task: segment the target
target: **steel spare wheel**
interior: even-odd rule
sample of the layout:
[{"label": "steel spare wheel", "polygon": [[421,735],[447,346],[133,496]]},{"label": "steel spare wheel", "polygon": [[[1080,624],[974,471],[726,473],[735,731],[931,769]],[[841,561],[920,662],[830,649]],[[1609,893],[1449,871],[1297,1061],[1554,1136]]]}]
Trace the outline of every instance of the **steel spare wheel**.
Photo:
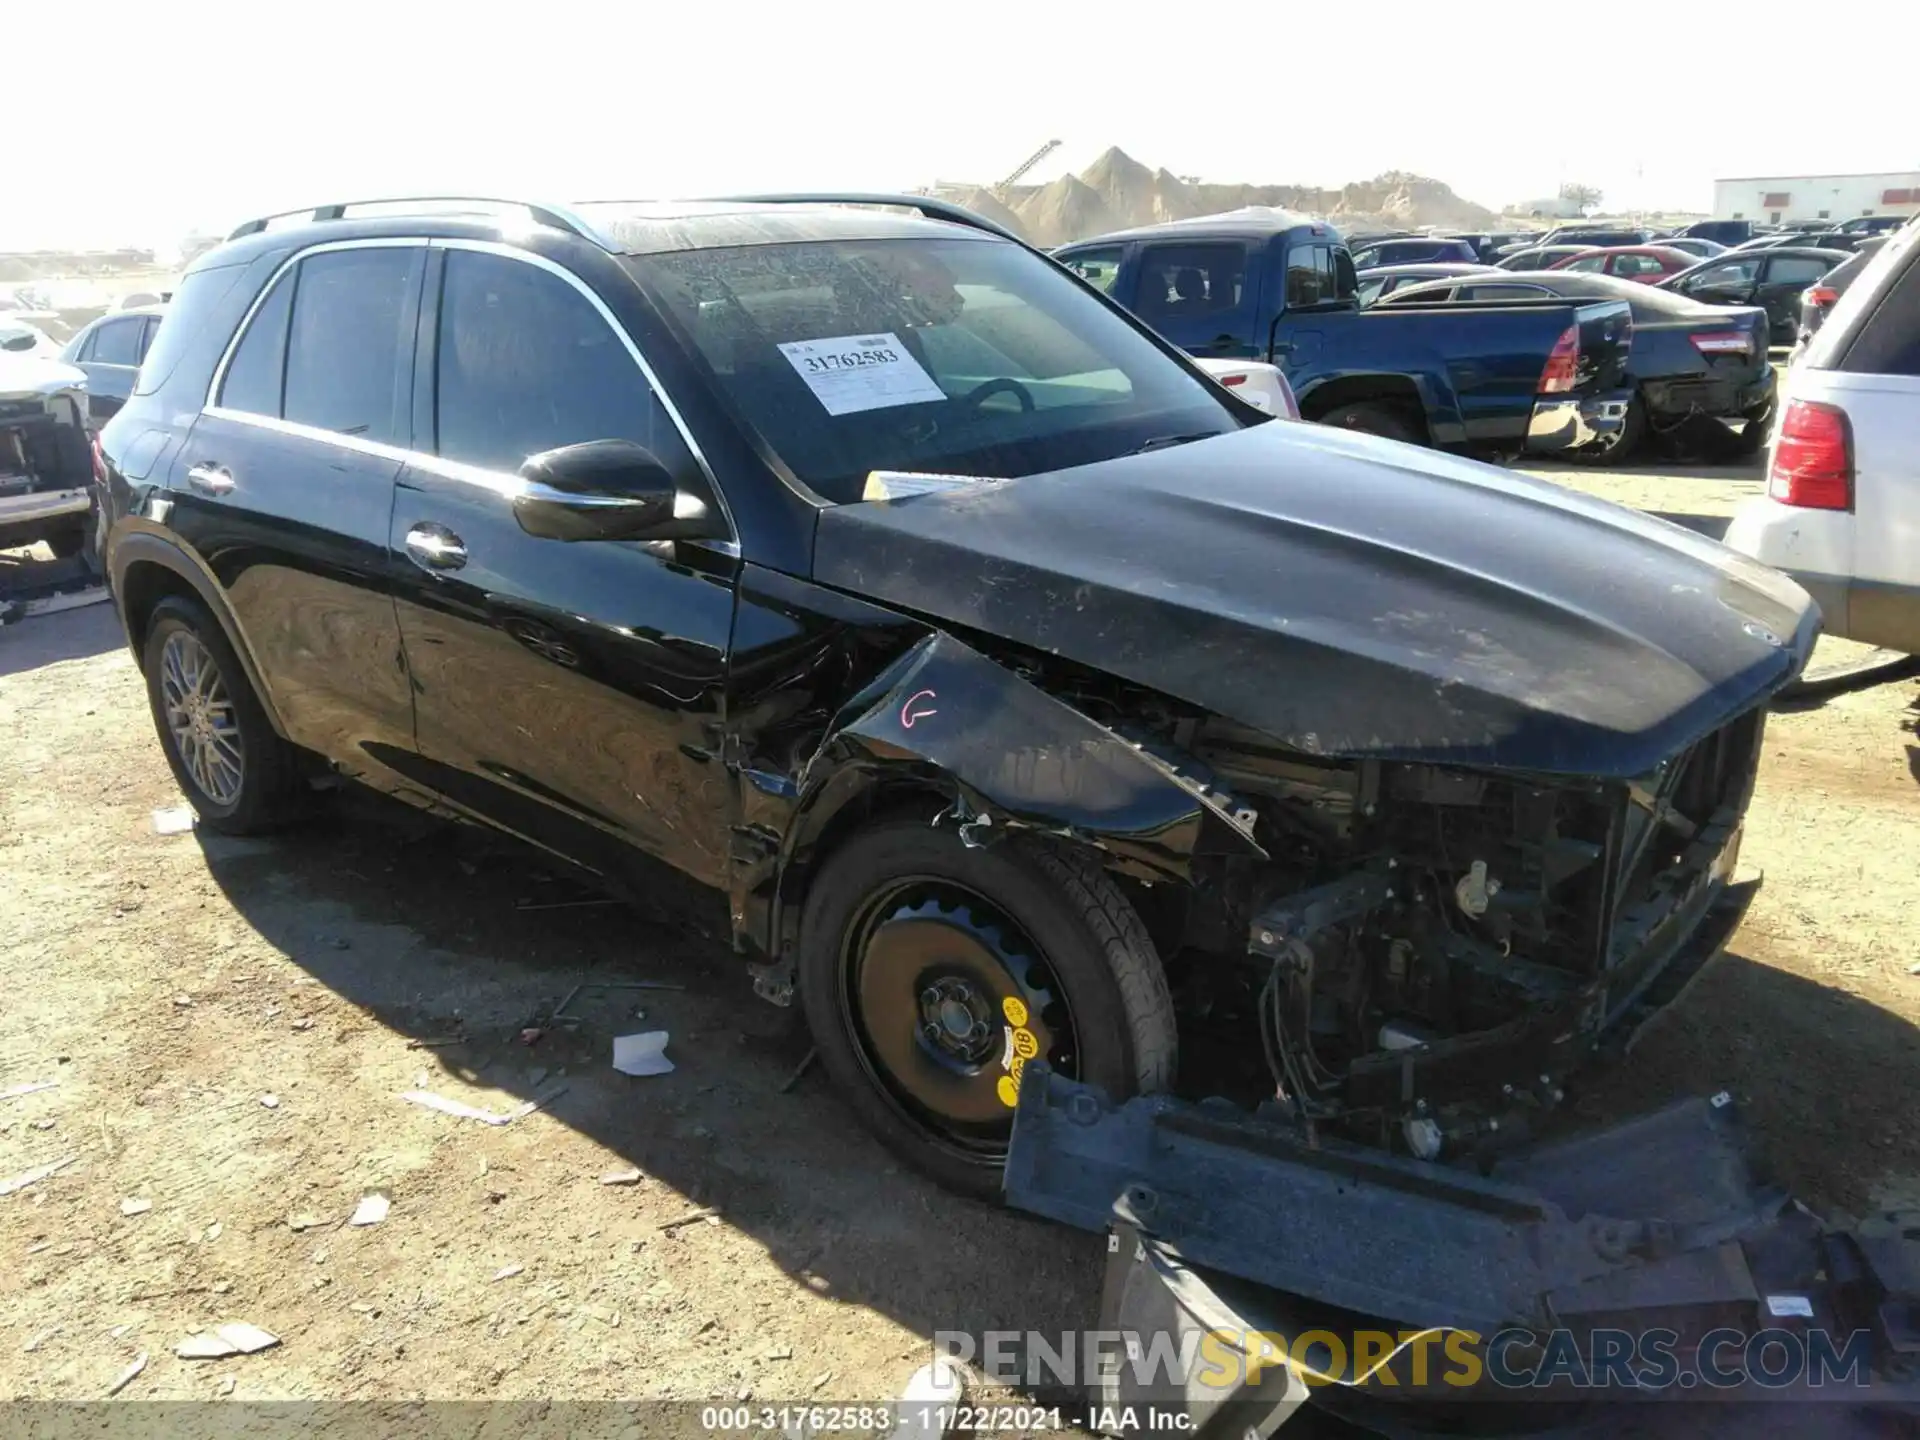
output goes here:
[{"label": "steel spare wheel", "polygon": [[1064,990],[1023,929],[982,896],[952,881],[915,877],[887,884],[868,901],[847,931],[842,956],[842,1001],[864,1068],[893,1105],[917,1125],[959,1147],[988,1157],[1005,1149],[1024,1066],[1039,1058],[1060,1074],[1078,1073],[1077,1038]]}]

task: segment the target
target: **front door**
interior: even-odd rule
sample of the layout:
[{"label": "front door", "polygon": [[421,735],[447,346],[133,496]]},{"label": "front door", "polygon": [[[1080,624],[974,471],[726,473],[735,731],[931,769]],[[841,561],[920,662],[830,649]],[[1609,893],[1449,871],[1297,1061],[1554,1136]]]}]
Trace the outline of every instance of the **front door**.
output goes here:
[{"label": "front door", "polygon": [[604,873],[619,875],[644,850],[714,885],[726,880],[729,796],[719,749],[737,562],[729,543],[538,539],[518,526],[512,503],[525,457],[557,446],[600,439],[629,439],[655,452],[682,488],[718,508],[707,477],[649,382],[630,339],[581,281],[538,257],[448,242],[435,248],[418,370],[422,380],[412,445],[423,454],[401,476],[388,544],[401,580],[398,617],[415,689],[419,776],[463,808]]},{"label": "front door", "polygon": [[1755,253],[1736,258],[1726,257],[1711,265],[1694,271],[1674,287],[1679,292],[1704,303],[1731,305],[1752,304],[1763,260]]},{"label": "front door", "polygon": [[412,702],[401,661],[385,543],[410,406],[411,354],[426,252],[423,242],[355,241],[318,247],[281,271],[254,308],[215,380],[215,390],[173,463],[168,482],[172,526],[214,569],[291,739],[376,784],[391,784],[380,758],[412,744]]}]

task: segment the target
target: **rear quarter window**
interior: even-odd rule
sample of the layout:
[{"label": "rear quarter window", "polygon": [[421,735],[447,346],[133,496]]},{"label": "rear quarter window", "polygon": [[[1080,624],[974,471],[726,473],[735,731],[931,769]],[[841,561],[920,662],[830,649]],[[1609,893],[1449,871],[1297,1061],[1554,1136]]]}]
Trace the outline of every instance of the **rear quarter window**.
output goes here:
[{"label": "rear quarter window", "polygon": [[[245,263],[192,270],[182,279],[139,368],[132,393],[144,396],[155,392],[165,385],[194,341],[219,314],[222,305],[248,270]],[[222,333],[214,353],[216,358],[229,336]]]},{"label": "rear quarter window", "polygon": [[[1816,336],[1806,362],[1820,368],[1836,368],[1849,373],[1920,376],[1920,244],[1910,238],[1890,257],[1876,257],[1899,270],[1885,285],[1875,283],[1877,264],[1870,263],[1868,271],[1842,296],[1833,318]],[[1865,306],[1865,316],[1850,326],[1840,309],[1852,303]]]}]

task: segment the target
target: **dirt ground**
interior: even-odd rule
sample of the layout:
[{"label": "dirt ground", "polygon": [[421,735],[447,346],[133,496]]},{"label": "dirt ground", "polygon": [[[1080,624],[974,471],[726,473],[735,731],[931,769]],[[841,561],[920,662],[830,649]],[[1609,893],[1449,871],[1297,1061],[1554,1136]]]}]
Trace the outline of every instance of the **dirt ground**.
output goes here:
[{"label": "dirt ground", "polygon": [[[98,1398],[143,1353],[125,1398],[612,1398],[874,1400],[895,1394],[940,1329],[1069,1329],[1093,1322],[1103,1243],[946,1196],[896,1166],[852,1124],[816,1073],[782,1091],[804,1047],[751,992],[724,942],[721,906],[668,881],[645,909],[603,903],[529,854],[358,796],[336,796],[310,826],[266,841],[155,833],[152,812],[179,803],[110,607],[94,605],[0,629],[0,1088],[56,1082],[0,1102],[0,1182],[40,1166],[63,1168],[0,1198],[0,1398]],[[1919,981],[1910,918],[1920,903],[1920,682],[1908,679],[1775,715],[1744,854],[1768,882],[1730,953],[1617,1073],[1578,1100],[1597,1114],[1648,1106],[1676,1093],[1732,1089],[1783,1180],[1817,1208],[1920,1202]],[[1609,476],[1556,470],[1553,478],[1712,526],[1750,472]],[[183,1338],[224,1321],[249,1321],[280,1337],[278,1348],[220,1361],[175,1358]],[[674,1074],[638,1080],[609,1069],[612,1035],[666,1028]],[[499,1110],[536,1098],[541,1108],[497,1127],[408,1103],[415,1089]],[[392,1203],[380,1224],[347,1223],[366,1194]]]}]

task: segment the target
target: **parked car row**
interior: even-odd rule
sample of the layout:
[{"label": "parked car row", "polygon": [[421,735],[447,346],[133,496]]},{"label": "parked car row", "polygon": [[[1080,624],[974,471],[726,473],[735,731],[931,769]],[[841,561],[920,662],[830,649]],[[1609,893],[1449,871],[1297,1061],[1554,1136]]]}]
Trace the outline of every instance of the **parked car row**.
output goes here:
[{"label": "parked car row", "polygon": [[1768,317],[1760,308],[1721,309],[1612,276],[1564,270],[1515,274],[1490,269],[1474,275],[1429,281],[1402,288],[1377,303],[1387,307],[1443,303],[1474,305],[1554,297],[1572,300],[1616,299],[1628,305],[1634,322],[1627,373],[1631,396],[1620,429],[1568,454],[1576,462],[1615,464],[1626,461],[1652,433],[1669,430],[1699,416],[1723,423],[1728,432],[1728,450],[1752,452],[1760,446],[1774,407],[1775,379],[1768,357]]},{"label": "parked car row", "polygon": [[1054,251],[1057,258],[1193,356],[1268,361],[1283,370],[1305,419],[1445,448],[1556,453],[1612,433],[1623,423],[1630,393],[1624,378],[1632,324],[1627,306],[1618,299],[1537,301],[1463,311],[1362,308],[1359,277],[1342,237],[1327,224],[1277,211],[1144,227],[1081,241]]}]

